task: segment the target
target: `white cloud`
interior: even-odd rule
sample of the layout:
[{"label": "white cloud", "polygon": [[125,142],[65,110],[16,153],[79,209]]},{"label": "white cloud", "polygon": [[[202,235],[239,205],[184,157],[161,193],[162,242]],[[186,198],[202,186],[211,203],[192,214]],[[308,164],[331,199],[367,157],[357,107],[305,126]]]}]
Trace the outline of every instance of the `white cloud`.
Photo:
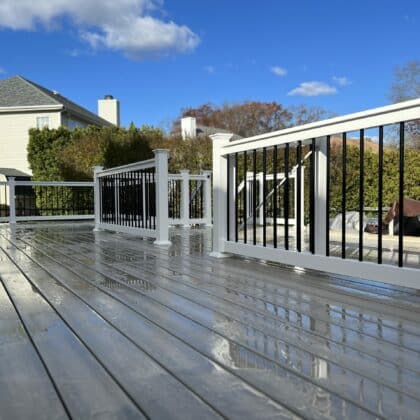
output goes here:
[{"label": "white cloud", "polygon": [[348,78],[343,76],[341,77],[333,76],[332,80],[338,85],[341,86],[346,86],[351,84],[351,82]]},{"label": "white cloud", "polygon": [[309,82],[303,82],[296,88],[287,93],[290,96],[310,96],[329,95],[337,93],[337,89],[334,87],[327,84],[323,82],[315,81],[311,81]]},{"label": "white cloud", "polygon": [[285,76],[287,74],[287,70],[285,68],[278,66],[272,66],[270,69],[272,73],[276,75],[277,76]]},{"label": "white cloud", "polygon": [[18,30],[57,29],[64,18],[72,22],[79,30],[81,38],[93,48],[108,48],[113,50],[120,51],[133,58],[142,58],[149,55],[161,55],[171,53],[181,53],[194,50],[200,42],[199,38],[189,27],[170,21],[166,21],[152,15],[162,11],[163,0],[36,0],[2,0],[0,4],[0,28]]},{"label": "white cloud", "polygon": [[216,69],[215,68],[215,67],[211,65],[208,65],[204,67],[204,70],[209,74],[214,74]]},{"label": "white cloud", "polygon": [[0,75],[6,74],[7,72],[5,68],[0,66]]}]

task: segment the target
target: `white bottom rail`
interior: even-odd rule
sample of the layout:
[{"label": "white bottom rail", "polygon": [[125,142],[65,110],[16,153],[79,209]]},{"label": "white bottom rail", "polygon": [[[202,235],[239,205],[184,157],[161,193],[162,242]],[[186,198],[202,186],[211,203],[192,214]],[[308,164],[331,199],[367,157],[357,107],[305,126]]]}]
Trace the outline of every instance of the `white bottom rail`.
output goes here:
[{"label": "white bottom rail", "polygon": [[338,275],[357,277],[363,279],[387,283],[399,286],[415,288],[420,290],[420,275],[418,269],[404,268],[383,264],[379,265],[371,262],[361,262],[354,260],[347,260],[336,257],[329,256],[329,257],[303,252],[301,253],[274,248],[224,241],[224,252],[243,256],[265,260],[303,268],[311,269]]}]

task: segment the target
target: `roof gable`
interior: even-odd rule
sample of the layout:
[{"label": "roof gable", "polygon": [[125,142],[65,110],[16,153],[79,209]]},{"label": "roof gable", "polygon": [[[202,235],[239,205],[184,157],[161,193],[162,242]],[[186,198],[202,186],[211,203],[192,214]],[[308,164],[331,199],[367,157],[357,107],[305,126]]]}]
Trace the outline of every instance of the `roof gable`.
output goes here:
[{"label": "roof gable", "polygon": [[80,118],[85,120],[89,123],[101,126],[112,124],[87,109],[82,107],[65,97],[61,95],[20,76],[16,76],[11,78],[0,81],[0,107],[24,107],[56,105],[62,105],[67,112]]},{"label": "roof gable", "polygon": [[0,80],[0,107],[40,106],[55,105],[61,104],[52,97],[41,90],[36,86],[30,83],[20,76],[16,76],[11,78],[3,80]]}]

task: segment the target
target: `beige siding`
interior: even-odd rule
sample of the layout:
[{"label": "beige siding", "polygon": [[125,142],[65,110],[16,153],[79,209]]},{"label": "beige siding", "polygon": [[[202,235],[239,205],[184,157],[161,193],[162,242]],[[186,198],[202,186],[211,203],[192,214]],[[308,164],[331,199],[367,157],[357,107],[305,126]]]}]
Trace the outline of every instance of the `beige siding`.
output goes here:
[{"label": "beige siding", "polygon": [[49,117],[49,128],[58,128],[61,124],[61,112],[56,112],[51,112],[8,114],[0,114],[0,167],[4,167],[17,169],[27,173],[31,173],[27,159],[27,147],[29,139],[29,129],[37,127],[37,117]]}]

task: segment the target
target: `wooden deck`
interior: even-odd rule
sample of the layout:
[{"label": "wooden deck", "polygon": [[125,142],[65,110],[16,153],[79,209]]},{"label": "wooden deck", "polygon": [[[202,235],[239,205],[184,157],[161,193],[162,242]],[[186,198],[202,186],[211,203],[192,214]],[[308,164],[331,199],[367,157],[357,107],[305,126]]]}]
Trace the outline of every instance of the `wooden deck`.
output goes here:
[{"label": "wooden deck", "polygon": [[124,419],[133,418],[178,419],[234,418],[241,419],[307,418],[322,419],[419,418],[420,405],[420,296],[411,290],[312,273],[236,258],[217,260],[209,257],[211,230],[172,230],[172,248],[163,249],[131,236],[104,232],[94,233],[90,224],[68,225],[41,224],[37,226],[19,225],[13,232],[8,225],[0,225],[0,419],[42,419],[73,418]]}]

